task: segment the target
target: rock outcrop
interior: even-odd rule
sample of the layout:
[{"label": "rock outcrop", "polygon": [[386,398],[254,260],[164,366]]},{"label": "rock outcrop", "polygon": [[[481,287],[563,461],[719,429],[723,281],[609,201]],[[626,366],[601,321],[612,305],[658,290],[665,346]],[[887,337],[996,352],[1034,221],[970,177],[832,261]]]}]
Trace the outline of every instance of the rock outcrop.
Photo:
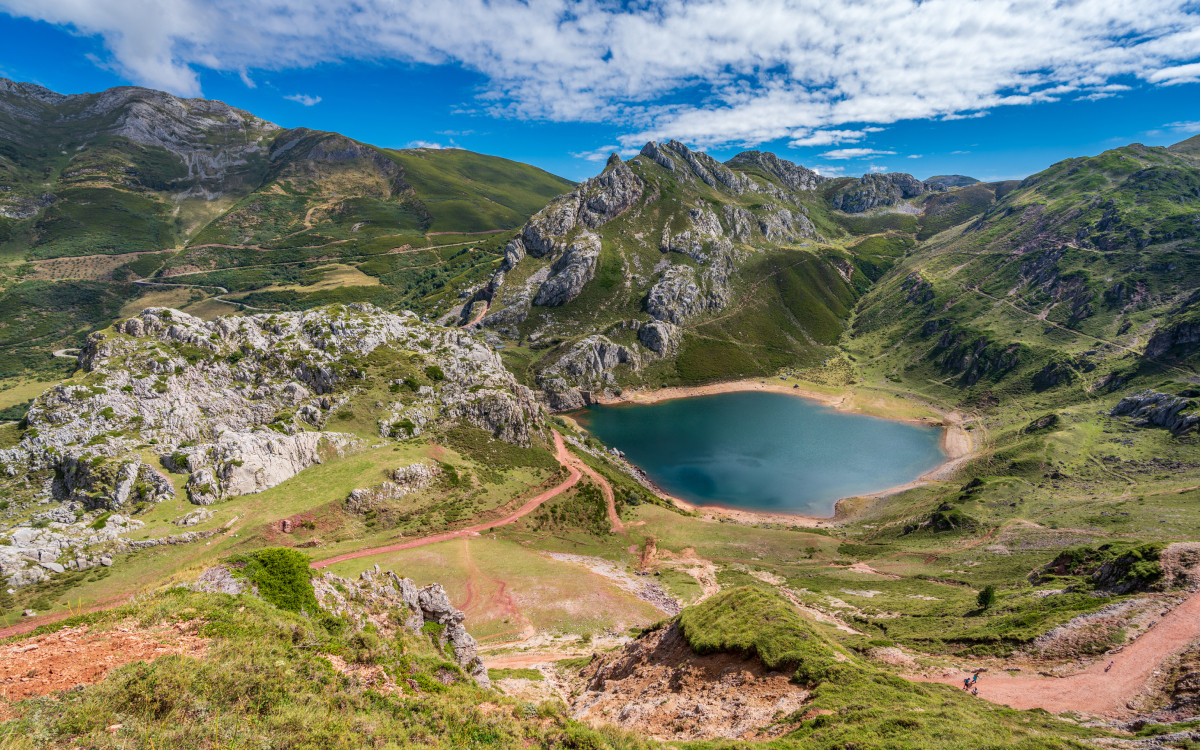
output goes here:
[{"label": "rock outcrop", "polygon": [[0,451],[0,470],[9,476],[38,473],[49,478],[40,503],[58,502],[65,514],[54,545],[41,545],[37,556],[13,553],[11,563],[0,563],[8,578],[35,563],[54,562],[70,547],[93,554],[111,547],[114,538],[99,538],[75,523],[77,514],[94,519],[97,511],[136,511],[176,494],[165,472],[144,462],[145,448],[152,445],[164,470],[186,474],[186,495],[199,506],[269,489],[335,454],[355,449],[363,441],[350,434],[324,429],[335,413],[344,408],[362,388],[366,358],[402,363],[431,376],[416,390],[392,382],[393,401],[375,405],[380,435],[405,439],[437,425],[470,424],[509,442],[528,444],[543,415],[530,389],[518,384],[491,347],[461,331],[421,323],[412,313],[390,314],[365,304],[279,314],[203,320],[166,308],[152,308],[90,337],[78,357],[82,373],[35,398],[26,418],[27,427],[18,446]]},{"label": "rock outcrop", "polygon": [[1197,429],[1200,424],[1200,414],[1192,413],[1184,413],[1184,409],[1195,409],[1197,405],[1193,400],[1147,389],[1134,395],[1123,398],[1110,412],[1110,416],[1126,416],[1133,419],[1135,425],[1146,427],[1161,427],[1169,430],[1173,435],[1178,436]]},{"label": "rock outcrop", "polygon": [[[1154,359],[1170,360],[1184,358],[1200,351],[1200,320],[1183,320],[1157,328],[1147,343],[1144,356]],[[1195,302],[1200,303],[1200,298]]]},{"label": "rock outcrop", "polygon": [[603,390],[615,384],[614,369],[621,364],[636,369],[642,365],[639,355],[628,347],[615,343],[604,335],[590,335],[578,341],[562,356],[539,375],[538,382],[551,408],[558,411],[581,408],[591,402],[589,393]]},{"label": "rock outcrop", "polygon": [[866,174],[861,178],[841,189],[831,197],[831,203],[834,208],[849,213],[862,213],[877,207],[894,206],[904,201],[935,190],[945,190],[940,185],[936,186],[924,183],[909,174],[901,173],[887,173],[885,174]]},{"label": "rock outcrop", "polygon": [[[328,572],[312,580],[318,603],[323,609],[350,620],[360,629],[370,624],[385,633],[392,632],[397,621],[413,632],[421,632],[427,623],[435,624],[434,635],[440,648],[444,649],[449,657],[482,687],[491,686],[487,671],[478,655],[478,644],[463,625],[465,614],[453,606],[442,586],[437,583],[418,588],[412,580],[400,577],[390,570],[382,572],[377,564],[372,571],[364,571],[357,580],[343,578]],[[403,614],[395,616],[397,610]]]},{"label": "rock outcrop", "polygon": [[541,285],[532,303],[541,306],[557,306],[565,304],[576,298],[582,291],[585,284],[594,277],[601,249],[600,237],[591,232],[583,232],[573,241],[551,267],[549,276]]}]

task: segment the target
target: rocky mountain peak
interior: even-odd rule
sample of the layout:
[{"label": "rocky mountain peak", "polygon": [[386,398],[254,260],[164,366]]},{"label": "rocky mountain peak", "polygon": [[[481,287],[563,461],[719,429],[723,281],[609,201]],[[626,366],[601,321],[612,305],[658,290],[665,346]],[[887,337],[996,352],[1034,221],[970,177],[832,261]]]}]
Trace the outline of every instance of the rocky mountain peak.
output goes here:
[{"label": "rocky mountain peak", "polygon": [[906,173],[869,173],[843,187],[831,199],[834,208],[849,213],[861,213],[877,207],[897,205],[905,200],[917,197],[929,192],[942,191],[946,189],[945,185],[924,182]]},{"label": "rocky mountain peak", "polygon": [[791,190],[812,190],[829,179],[810,169],[780,158],[775,153],[752,150],[739,153],[726,162],[726,166],[735,168],[751,166],[760,168],[769,175],[774,177]]}]

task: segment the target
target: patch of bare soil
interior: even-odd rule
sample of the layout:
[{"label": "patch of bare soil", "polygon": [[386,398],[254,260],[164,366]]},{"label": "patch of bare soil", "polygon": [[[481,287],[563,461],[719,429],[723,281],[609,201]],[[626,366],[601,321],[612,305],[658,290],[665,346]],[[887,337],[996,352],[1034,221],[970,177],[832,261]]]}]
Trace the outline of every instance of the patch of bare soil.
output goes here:
[{"label": "patch of bare soil", "polygon": [[697,655],[690,649],[677,626],[673,624],[646,635],[613,654],[598,656],[578,674],[584,684],[571,701],[573,716],[594,725],[615,724],[659,740],[692,740],[724,737],[745,740],[767,738],[781,733],[784,728],[772,725],[803,707],[809,693],[791,681],[789,673],[770,670],[755,658],[729,654]]},{"label": "patch of bare soil", "polygon": [[666,591],[662,586],[650,579],[631,573],[624,567],[603,558],[563,553],[550,552],[546,555],[558,561],[580,565],[592,572],[611,580],[622,589],[668,615],[678,614],[682,608],[680,602]]},{"label": "patch of bare soil", "polygon": [[336,671],[349,678],[351,685],[360,689],[371,689],[381,694],[392,695],[404,692],[402,688],[379,666],[348,662],[338,655],[328,655],[327,658]]},{"label": "patch of bare soil", "polygon": [[0,647],[0,698],[9,703],[44,695],[81,685],[89,685],[100,681],[114,668],[131,662],[152,660],[167,655],[201,656],[208,647],[208,639],[195,635],[198,620],[173,625],[144,628],[133,625],[123,625],[109,630],[93,631],[87,626],[68,628],[43,636]]}]

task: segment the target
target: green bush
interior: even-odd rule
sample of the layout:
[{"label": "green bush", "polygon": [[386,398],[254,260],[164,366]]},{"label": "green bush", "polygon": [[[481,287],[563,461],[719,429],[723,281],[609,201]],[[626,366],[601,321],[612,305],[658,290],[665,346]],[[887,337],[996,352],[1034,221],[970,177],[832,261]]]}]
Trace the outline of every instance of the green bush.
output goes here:
[{"label": "green bush", "polygon": [[312,571],[307,556],[295,550],[286,548],[266,548],[252,553],[231,558],[227,562],[236,574],[256,586],[259,594],[264,600],[284,610],[314,614],[319,610],[311,580]]}]

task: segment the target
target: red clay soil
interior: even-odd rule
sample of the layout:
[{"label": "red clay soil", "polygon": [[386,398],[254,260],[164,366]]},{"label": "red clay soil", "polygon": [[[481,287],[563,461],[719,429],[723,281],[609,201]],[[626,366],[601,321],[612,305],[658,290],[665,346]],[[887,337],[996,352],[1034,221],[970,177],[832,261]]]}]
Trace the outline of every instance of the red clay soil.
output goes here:
[{"label": "red clay soil", "polygon": [[462,537],[469,536],[512,523],[528,514],[544,503],[575,485],[580,479],[582,475],[573,458],[567,451],[561,435],[555,431],[554,436],[556,460],[569,472],[568,478],[558,485],[533,497],[513,513],[501,519],[483,523],[457,530],[424,537],[401,543],[355,551],[311,563],[312,568],[319,569],[343,561],[414,548]]},{"label": "red clay soil", "polygon": [[83,608],[65,609],[27,619],[17,624],[0,629],[0,640],[27,633],[42,625],[50,624],[77,615],[95,612],[112,608],[122,605],[127,601],[127,595],[117,596]]},{"label": "red clay soil", "polygon": [[4,712],[3,701],[16,702],[30,697],[45,695],[82,684],[92,684],[100,681],[111,669],[130,662],[150,660],[169,654],[202,655],[209,641],[194,634],[195,623],[179,623],[173,626],[146,628],[131,626],[93,632],[86,626],[69,628],[0,648],[0,713]]},{"label": "red clay soil", "polygon": [[[981,698],[1018,709],[1040,708],[1056,713],[1071,711],[1112,718],[1120,718],[1135,713],[1125,704],[1143,691],[1156,669],[1200,637],[1200,593],[1196,593],[1164,616],[1152,627],[1118,653],[1096,663],[1081,672],[1065,677],[1037,677],[988,672],[982,675],[977,684]],[[946,683],[961,687],[963,675],[932,677],[909,677],[914,680]],[[1112,670],[1104,672],[1109,659],[1113,662]]]}]

